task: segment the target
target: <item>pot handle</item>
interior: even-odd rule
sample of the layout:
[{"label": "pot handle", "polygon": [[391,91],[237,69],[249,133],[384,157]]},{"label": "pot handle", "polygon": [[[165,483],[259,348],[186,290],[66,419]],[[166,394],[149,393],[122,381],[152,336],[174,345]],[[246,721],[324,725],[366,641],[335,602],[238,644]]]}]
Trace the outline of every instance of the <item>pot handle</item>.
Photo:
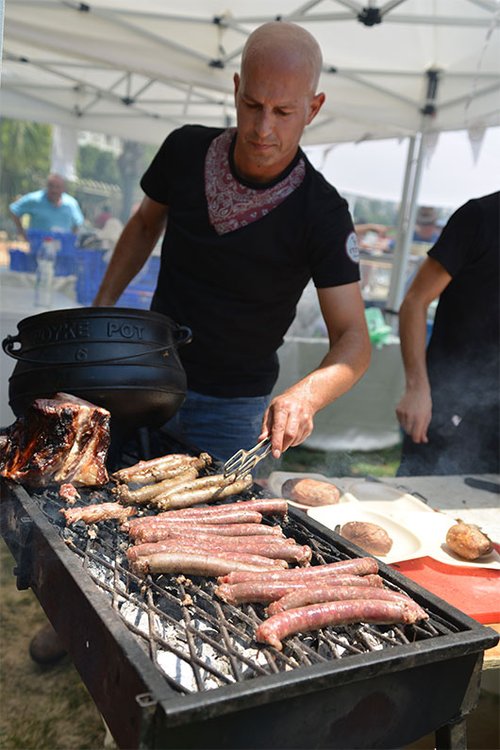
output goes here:
[{"label": "pot handle", "polygon": [[176,346],[181,346],[190,343],[192,340],[192,330],[187,326],[178,325],[176,331],[173,331],[174,337],[176,340]]},{"label": "pot handle", "polygon": [[[183,337],[180,341],[170,345],[142,351],[127,355],[96,360],[79,359],[70,361],[59,361],[51,364],[66,366],[76,366],[100,364],[112,364],[137,358],[152,354],[162,353],[166,356],[170,349],[189,342],[192,337],[191,330],[186,327],[181,327]],[[20,349],[17,353],[12,346],[20,341],[15,336],[7,336],[2,343],[2,348],[7,355],[19,361],[39,365],[50,364],[38,359],[28,357],[23,355]],[[174,330],[174,336],[178,333]]]},{"label": "pot handle", "polygon": [[2,349],[7,355],[12,357],[17,358],[14,352],[14,345],[17,343],[21,343],[17,336],[8,335],[2,342]]}]

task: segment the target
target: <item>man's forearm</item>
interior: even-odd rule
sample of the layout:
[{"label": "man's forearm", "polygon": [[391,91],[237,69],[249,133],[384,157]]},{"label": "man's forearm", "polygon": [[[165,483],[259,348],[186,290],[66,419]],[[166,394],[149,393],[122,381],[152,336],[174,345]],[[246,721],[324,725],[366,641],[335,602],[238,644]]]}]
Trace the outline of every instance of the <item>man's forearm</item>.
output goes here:
[{"label": "man's forearm", "polygon": [[331,347],[317,368],[303,378],[301,382],[309,392],[309,396],[312,400],[314,411],[317,412],[351,389],[367,370],[370,362],[371,352],[371,344],[365,331],[348,331]]},{"label": "man's forearm", "polygon": [[21,221],[20,217],[19,217],[11,211],[9,211],[10,218],[12,219],[16,227],[17,231],[17,233],[23,237],[23,238],[27,240],[24,228]]},{"label": "man's forearm", "polygon": [[407,388],[413,389],[423,387],[428,388],[428,379],[426,361],[426,327],[427,310],[426,306],[414,304],[409,296],[402,304],[399,314],[399,328],[401,349]]}]

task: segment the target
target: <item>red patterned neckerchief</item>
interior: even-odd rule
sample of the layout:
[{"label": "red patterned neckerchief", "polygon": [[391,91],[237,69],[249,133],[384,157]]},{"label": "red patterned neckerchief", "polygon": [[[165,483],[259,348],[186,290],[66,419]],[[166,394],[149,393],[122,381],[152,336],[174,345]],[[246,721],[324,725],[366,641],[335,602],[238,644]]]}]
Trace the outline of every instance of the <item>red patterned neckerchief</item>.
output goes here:
[{"label": "red patterned neckerchief", "polygon": [[210,143],[205,162],[205,190],[208,206],[210,223],[219,235],[234,231],[262,218],[284,201],[303,181],[305,174],[304,158],[300,158],[296,165],[283,180],[269,188],[256,189],[243,185],[233,176],[229,161],[229,152],[236,129],[230,127]]}]

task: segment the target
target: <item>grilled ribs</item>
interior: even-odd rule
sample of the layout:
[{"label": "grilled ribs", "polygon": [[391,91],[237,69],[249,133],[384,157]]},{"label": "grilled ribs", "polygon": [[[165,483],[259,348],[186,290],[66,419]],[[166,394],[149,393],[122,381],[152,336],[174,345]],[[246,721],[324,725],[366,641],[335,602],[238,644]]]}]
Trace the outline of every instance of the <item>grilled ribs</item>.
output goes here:
[{"label": "grilled ribs", "polygon": [[110,441],[110,413],[105,409],[66,393],[58,393],[51,399],[40,398],[34,401],[23,416],[17,419],[7,430],[0,448],[0,475],[30,486],[45,486],[49,484],[70,482],[77,486],[102,486],[109,480],[105,463]]}]

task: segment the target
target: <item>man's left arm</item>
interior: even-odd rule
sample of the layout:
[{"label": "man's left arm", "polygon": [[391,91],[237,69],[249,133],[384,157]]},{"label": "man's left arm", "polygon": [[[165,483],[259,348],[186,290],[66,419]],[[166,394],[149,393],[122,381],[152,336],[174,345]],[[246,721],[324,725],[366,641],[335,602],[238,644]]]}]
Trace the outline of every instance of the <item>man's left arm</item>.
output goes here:
[{"label": "man's left arm", "polygon": [[272,453],[275,458],[290,447],[301,444],[312,432],[315,414],[350,389],[366,371],[370,363],[371,347],[359,284],[355,282],[341,286],[318,289],[318,296],[322,313],[327,327],[330,345],[328,352],[316,369],[282,393],[274,397],[264,415],[260,439],[270,436],[272,440]]},{"label": "man's left arm", "polygon": [[72,232],[77,233],[80,227],[84,224],[85,218],[78,202],[76,199],[72,199],[71,206],[72,222],[73,222],[72,228]]}]

